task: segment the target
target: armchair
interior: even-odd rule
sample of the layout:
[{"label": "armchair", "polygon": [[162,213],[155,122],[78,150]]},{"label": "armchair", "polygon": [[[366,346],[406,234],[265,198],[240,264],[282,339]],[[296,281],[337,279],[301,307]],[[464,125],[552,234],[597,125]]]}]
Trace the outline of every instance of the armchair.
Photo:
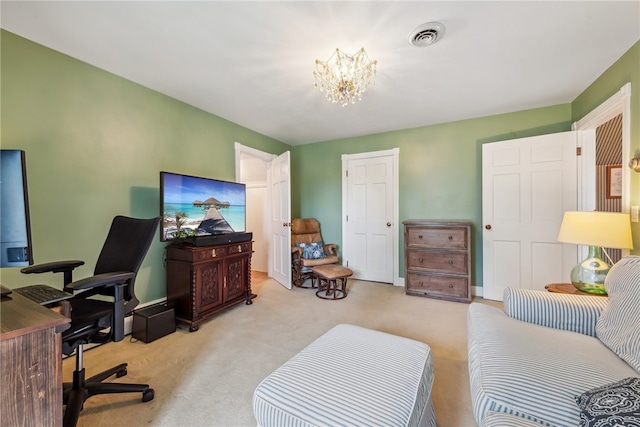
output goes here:
[{"label": "armchair", "polygon": [[313,266],[332,264],[338,263],[337,249],[337,245],[333,244],[324,244],[320,230],[320,224],[315,218],[296,218],[292,219],[291,232],[292,264],[292,281],[294,286],[301,287],[305,287],[304,282],[311,277],[312,281],[311,287],[314,287],[312,272]]},{"label": "armchair", "polygon": [[[154,399],[154,390],[146,384],[130,384],[102,382],[113,375],[119,378],[127,374],[127,364],[123,363],[111,369],[85,379],[85,370],[82,365],[84,344],[93,343],[117,342],[124,338],[124,317],[133,311],[139,302],[135,295],[134,284],[137,273],[148,250],[161,218],[145,219],[137,219],[120,216],[115,216],[94,270],[94,276],[73,282],[72,277],[73,270],[84,263],[78,260],[55,262],[28,267],[21,270],[24,274],[37,274],[51,272],[64,274],[64,290],[75,295],[68,300],[70,304],[71,327],[62,333],[62,350],[64,354],[69,355],[76,351],[76,365],[72,382],[65,382],[63,386],[63,403],[66,407],[62,424],[66,427],[75,426],[85,401],[93,395],[109,393],[126,393],[137,392],[142,393],[142,401],[146,402]],[[100,299],[89,298],[93,296],[101,296]]]}]

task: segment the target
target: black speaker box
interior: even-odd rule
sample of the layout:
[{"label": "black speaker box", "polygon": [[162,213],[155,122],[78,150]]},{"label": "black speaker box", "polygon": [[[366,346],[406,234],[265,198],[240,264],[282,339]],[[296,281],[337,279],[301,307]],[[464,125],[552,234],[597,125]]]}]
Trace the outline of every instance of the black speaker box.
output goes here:
[{"label": "black speaker box", "polygon": [[140,310],[134,311],[133,318],[132,337],[141,341],[148,343],[176,331],[175,313],[173,308],[169,308],[166,304],[158,304]]}]

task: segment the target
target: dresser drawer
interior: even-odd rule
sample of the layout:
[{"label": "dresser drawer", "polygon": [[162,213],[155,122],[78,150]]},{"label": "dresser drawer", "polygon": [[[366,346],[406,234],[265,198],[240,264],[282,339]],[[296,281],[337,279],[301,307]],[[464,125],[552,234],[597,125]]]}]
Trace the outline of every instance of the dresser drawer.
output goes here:
[{"label": "dresser drawer", "polygon": [[405,278],[407,294],[421,295],[448,298],[457,298],[464,300],[469,299],[468,288],[468,279],[464,277],[419,273],[409,272]]},{"label": "dresser drawer", "polygon": [[450,249],[467,249],[468,241],[467,228],[441,227],[426,228],[418,227],[407,227],[406,246],[411,247],[429,248]]},{"label": "dresser drawer", "polygon": [[468,274],[468,254],[465,252],[448,252],[424,251],[413,249],[406,249],[406,268],[409,270],[421,270],[466,275]]}]

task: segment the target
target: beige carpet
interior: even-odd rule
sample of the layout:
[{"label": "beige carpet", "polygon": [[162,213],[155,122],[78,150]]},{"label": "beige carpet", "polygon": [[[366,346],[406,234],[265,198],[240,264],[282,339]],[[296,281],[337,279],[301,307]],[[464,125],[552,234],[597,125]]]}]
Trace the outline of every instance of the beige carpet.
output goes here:
[{"label": "beige carpet", "polygon": [[[316,298],[314,289],[287,289],[258,273],[253,280],[253,291],[259,295],[250,306],[240,305],[205,322],[198,331],[191,333],[184,327],[172,334],[150,343],[131,342],[129,337],[119,343],[110,343],[85,352],[84,363],[88,376],[122,362],[129,362],[128,375],[117,381],[150,383],[155,390],[155,400],[141,404],[139,395],[130,394],[94,396],[87,401],[78,426],[256,426],[252,411],[252,392],[262,379],[337,323],[349,323],[418,340],[429,344],[434,355],[435,377],[432,393],[439,427],[475,426],[470,401],[466,346],[466,304],[406,296],[403,288],[371,282],[349,281],[349,297],[338,301],[327,301]],[[64,380],[69,380],[74,366],[74,357],[63,361]]]}]

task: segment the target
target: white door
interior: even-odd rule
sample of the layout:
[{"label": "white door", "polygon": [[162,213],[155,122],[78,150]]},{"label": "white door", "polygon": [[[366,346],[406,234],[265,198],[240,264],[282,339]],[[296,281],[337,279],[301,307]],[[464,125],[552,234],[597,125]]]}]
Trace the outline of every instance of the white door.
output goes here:
[{"label": "white door", "polygon": [[354,272],[354,278],[364,280],[388,283],[394,283],[394,256],[398,231],[396,208],[397,150],[343,156],[343,191],[347,192],[343,200],[343,210],[345,214],[343,225],[345,238],[343,246],[344,264]]},{"label": "white door", "polygon": [[568,282],[570,272],[577,259],[576,246],[559,243],[557,238],[564,211],[577,209],[577,132],[564,132],[555,134],[484,144],[482,148],[483,205],[483,296],[488,299],[502,300],[505,287],[514,287],[543,290],[546,284]]},{"label": "white door", "polygon": [[291,223],[290,202],[290,157],[288,151],[273,160],[270,165],[269,172],[270,215],[271,231],[271,249],[269,253],[269,269],[268,274],[288,289],[291,289],[291,246],[290,227]]}]

